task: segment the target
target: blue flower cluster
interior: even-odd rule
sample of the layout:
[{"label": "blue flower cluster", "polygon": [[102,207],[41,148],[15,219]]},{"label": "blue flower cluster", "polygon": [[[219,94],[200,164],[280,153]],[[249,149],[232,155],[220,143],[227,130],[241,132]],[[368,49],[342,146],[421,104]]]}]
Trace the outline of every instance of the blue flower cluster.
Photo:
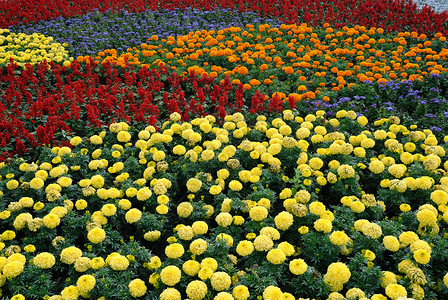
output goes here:
[{"label": "blue flower cluster", "polygon": [[130,13],[124,10],[117,12],[108,11],[101,13],[97,10],[93,10],[85,15],[67,19],[60,17],[54,20],[46,21],[41,21],[35,24],[12,26],[8,28],[13,32],[31,34],[35,32],[50,36],[58,42],[67,44],[66,48],[73,57],[88,55],[95,56],[99,52],[108,49],[114,49],[121,52],[146,42],[151,35],[156,35],[160,38],[187,34],[192,31],[203,30],[218,30],[233,26],[243,27],[247,24],[269,24],[273,26],[279,26],[281,22],[261,17],[253,12],[240,12],[227,9],[218,9],[211,11],[204,11],[197,9],[188,8],[184,10],[179,9],[154,11],[148,10],[138,13]]}]

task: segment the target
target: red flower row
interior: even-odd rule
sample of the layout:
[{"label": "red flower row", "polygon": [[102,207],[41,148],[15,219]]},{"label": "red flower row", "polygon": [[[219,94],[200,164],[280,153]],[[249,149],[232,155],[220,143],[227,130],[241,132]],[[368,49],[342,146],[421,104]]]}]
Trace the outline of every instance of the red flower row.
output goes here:
[{"label": "red flower row", "polygon": [[368,27],[381,27],[388,31],[414,31],[427,34],[439,32],[445,35],[448,33],[448,12],[436,13],[431,7],[425,6],[422,10],[418,10],[416,4],[407,0],[329,0],[325,1],[315,0],[294,0],[288,1],[272,0],[260,0],[256,1],[242,0],[169,0],[161,2],[152,0],[141,0],[137,1],[127,0],[84,0],[72,1],[64,0],[56,1],[44,0],[40,1],[30,0],[20,0],[18,1],[3,1],[0,16],[0,28],[4,28],[21,22],[26,24],[43,20],[55,19],[60,16],[65,18],[84,14],[95,8],[102,12],[109,9],[113,10],[126,9],[131,12],[143,11],[147,9],[155,10],[165,8],[169,9],[191,7],[209,10],[217,7],[235,9],[242,11],[253,11],[274,17],[288,23],[300,23],[304,22],[316,26],[325,23],[329,23],[337,28],[348,26],[360,25]]}]

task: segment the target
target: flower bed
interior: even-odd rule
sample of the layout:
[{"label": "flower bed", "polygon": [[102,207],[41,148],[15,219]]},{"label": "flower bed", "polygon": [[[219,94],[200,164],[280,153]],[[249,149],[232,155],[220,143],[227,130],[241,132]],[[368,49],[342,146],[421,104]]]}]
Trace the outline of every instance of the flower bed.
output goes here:
[{"label": "flower bed", "polygon": [[299,297],[338,299],[343,296],[381,298],[380,293],[396,300],[400,296],[410,296],[420,300],[426,294],[440,299],[448,294],[447,286],[430,284],[448,277],[445,270],[448,187],[445,161],[446,141],[438,141],[428,130],[420,131],[400,125],[400,119],[391,117],[372,124],[352,111],[339,111],[334,118],[326,118],[324,110],[301,117],[287,109],[276,116],[245,117],[240,112],[227,117],[220,126],[212,115],[180,123],[181,115],[174,112],[159,134],[152,125],[139,132],[125,123],[114,123],[105,131],[87,138],[75,137],[71,139],[72,149],[55,147],[42,152],[37,163],[18,160],[1,164],[2,219],[3,277],[5,294],[21,293],[32,299],[60,293],[65,300],[88,294],[94,298],[139,297],[145,294],[170,299],[214,297],[218,299],[245,299],[259,295],[268,300],[285,293]]},{"label": "flower bed", "polygon": [[[225,76],[231,76],[233,84],[243,83],[245,90],[256,90],[269,95],[279,92],[281,100],[291,94],[297,100],[319,98],[327,101],[335,95],[330,91],[338,91],[346,87],[351,88],[360,82],[367,81],[381,83],[400,78],[413,80],[421,80],[430,73],[437,74],[448,70],[441,65],[447,59],[448,51],[443,47],[447,39],[438,33],[432,40],[426,40],[427,36],[414,33],[399,33],[395,36],[383,35],[383,29],[366,28],[357,26],[353,28],[344,27],[342,31],[336,31],[327,24],[321,29],[314,29],[305,25],[282,25],[278,28],[265,24],[257,27],[248,23],[244,28],[234,27],[216,31],[196,31],[176,38],[170,35],[159,42],[159,36],[154,36],[140,47],[136,47],[121,55],[115,50],[107,50],[94,57],[97,63],[109,61],[118,65],[166,66],[180,74],[186,76],[192,71],[201,76],[216,77],[218,81],[223,81]],[[83,61],[90,57],[78,57],[78,61]]]},{"label": "flower bed", "polygon": [[[404,12],[394,25],[371,28],[373,22],[391,17],[386,11],[380,19],[375,12],[383,3],[360,2],[363,11],[351,12],[344,1],[320,3],[302,1],[268,5],[264,2],[224,2],[221,6],[242,11],[214,10],[225,19],[222,25],[208,19],[189,32],[166,30],[159,37],[148,31],[149,41],[123,52],[130,45],[116,38],[101,42],[92,34],[91,56],[76,54],[84,48],[53,27],[76,21],[67,17],[87,13],[87,5],[99,7],[86,20],[105,17],[122,22],[124,33],[137,27],[124,24],[148,17],[152,2],[121,3],[129,12],[116,10],[118,2],[48,3],[44,14],[36,19],[41,7],[9,15],[2,20],[9,26],[18,22],[9,16],[19,16],[24,23],[66,17],[26,27],[48,29],[43,35],[3,30],[0,77],[0,187],[0,291],[5,299],[199,299],[409,299],[443,299],[448,297],[447,248],[448,227],[447,94],[448,85],[443,15],[426,15],[434,19],[430,29],[422,18],[419,28],[425,28],[427,36],[405,25],[424,17],[402,2],[392,2],[389,10]],[[323,27],[287,24],[276,27],[246,10],[282,17],[289,22],[302,18]],[[230,16],[249,18],[256,24],[231,24],[224,30]],[[192,3],[165,2],[160,8],[189,7]],[[179,18],[179,10],[159,14]],[[206,8],[214,3],[198,2],[197,7]],[[313,9],[324,7],[321,14],[313,14]],[[302,16],[296,6],[308,8]],[[404,25],[402,32],[388,32]],[[10,10],[16,5],[8,2],[5,7]],[[183,17],[197,12],[188,9]],[[334,26],[323,24],[330,18]]]}]

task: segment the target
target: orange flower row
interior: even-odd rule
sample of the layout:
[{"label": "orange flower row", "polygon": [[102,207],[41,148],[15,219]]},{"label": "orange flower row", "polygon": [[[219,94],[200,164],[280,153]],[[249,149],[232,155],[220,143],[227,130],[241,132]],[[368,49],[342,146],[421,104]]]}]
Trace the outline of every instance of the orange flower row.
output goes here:
[{"label": "orange flower row", "polygon": [[141,65],[154,66],[165,65],[185,76],[192,71],[201,76],[217,77],[221,81],[226,76],[233,77],[235,84],[243,83],[245,89],[258,88],[269,94],[278,91],[299,92],[300,99],[311,99],[318,95],[326,95],[344,88],[348,88],[367,80],[380,83],[390,80],[400,79],[419,80],[430,73],[446,72],[445,63],[448,57],[448,49],[443,48],[446,38],[439,33],[431,40],[414,32],[402,32],[395,35],[383,35],[384,31],[380,28],[367,28],[360,26],[336,30],[325,24],[323,28],[313,28],[306,25],[282,25],[278,28],[271,28],[266,24],[257,27],[249,24],[245,28],[233,27],[216,31],[206,30],[191,32],[187,35],[175,37],[170,36],[160,40],[155,35],[139,48],[134,47],[118,57],[115,50],[104,51],[95,58],[99,63],[108,60],[121,66],[132,65]]}]

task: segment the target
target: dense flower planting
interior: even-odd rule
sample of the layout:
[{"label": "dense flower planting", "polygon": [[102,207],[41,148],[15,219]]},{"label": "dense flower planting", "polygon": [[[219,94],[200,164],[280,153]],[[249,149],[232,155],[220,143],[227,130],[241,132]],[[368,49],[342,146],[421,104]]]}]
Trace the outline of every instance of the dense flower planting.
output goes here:
[{"label": "dense flower planting", "polygon": [[15,33],[11,32],[7,29],[0,29],[0,64],[5,65],[10,63],[10,59],[13,59],[19,66],[24,67],[26,63],[33,65],[42,62],[43,60],[52,61],[59,63],[67,61],[68,63],[74,60],[73,57],[68,57],[68,51],[63,47],[68,45],[54,42],[52,36],[48,37],[34,31],[29,35],[22,33]]},{"label": "dense flower planting", "polygon": [[323,110],[301,117],[286,109],[276,117],[260,115],[246,118],[239,112],[227,117],[221,126],[212,115],[182,123],[180,114],[174,112],[158,133],[152,125],[138,131],[124,123],[112,123],[106,131],[84,138],[76,136],[69,143],[74,147],[57,147],[44,149],[36,162],[18,160],[1,163],[1,234],[3,291],[6,295],[19,293],[37,299],[59,294],[66,300],[81,296],[97,297],[159,295],[161,299],[202,299],[207,295],[216,299],[246,299],[262,295],[265,300],[288,292],[289,297],[342,299],[343,295],[348,298],[395,299],[405,296],[442,298],[448,295],[446,261],[448,210],[447,164],[444,159],[447,139],[439,141],[427,130],[421,131],[401,125],[397,116],[372,123],[352,111],[339,110],[335,118],[327,118]]},{"label": "dense flower planting", "polygon": [[[94,59],[99,59],[98,63],[108,60],[120,66],[131,65],[165,65],[183,75],[188,75],[193,70],[197,75],[215,77],[220,81],[224,80],[224,76],[231,76],[233,84],[243,83],[244,89],[248,90],[254,87],[266,94],[282,93],[284,98],[291,93],[297,102],[303,99],[313,99],[318,95],[328,100],[334,96],[328,90],[338,91],[346,86],[350,88],[360,82],[367,81],[383,83],[391,79],[403,78],[412,80],[418,80],[430,73],[438,74],[448,70],[442,66],[448,55],[448,50],[443,47],[446,38],[439,33],[431,40],[426,40],[426,35],[419,35],[415,32],[400,33],[395,36],[383,36],[383,29],[358,27],[352,28],[344,27],[342,31],[336,31],[327,24],[319,31],[305,25],[283,25],[278,28],[272,28],[267,24],[260,25],[257,29],[254,25],[248,24],[244,28],[234,27],[216,31],[196,31],[176,38],[170,35],[159,43],[159,36],[153,36],[148,43],[119,56],[115,50],[102,52]],[[83,61],[86,57],[78,57],[78,61]]]},{"label": "dense flower planting", "polygon": [[0,43],[0,290],[3,299],[193,299],[350,299],[391,300],[448,299],[448,162],[446,158],[448,138],[446,13],[436,15],[428,8],[417,12],[415,4],[402,1],[385,2],[319,1],[280,2],[219,1],[220,10],[213,2],[89,1],[36,3],[5,1],[2,10]]}]

